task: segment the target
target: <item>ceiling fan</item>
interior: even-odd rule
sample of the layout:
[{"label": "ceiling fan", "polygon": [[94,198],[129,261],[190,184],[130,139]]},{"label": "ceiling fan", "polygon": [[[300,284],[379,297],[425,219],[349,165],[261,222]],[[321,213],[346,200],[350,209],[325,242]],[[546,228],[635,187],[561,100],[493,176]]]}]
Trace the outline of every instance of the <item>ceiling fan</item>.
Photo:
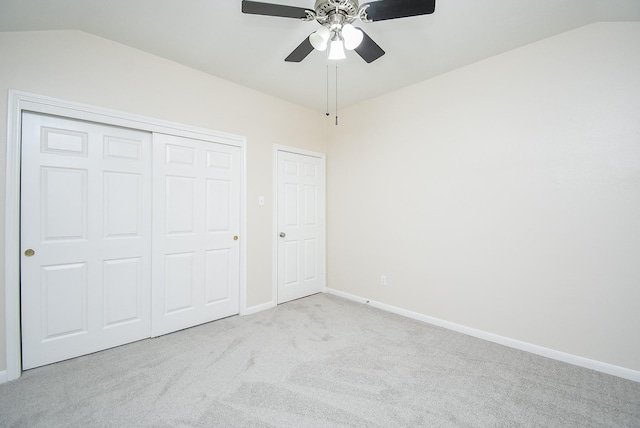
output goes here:
[{"label": "ceiling fan", "polygon": [[358,19],[365,23],[430,14],[435,11],[435,0],[380,0],[360,5],[358,0],[316,0],[314,9],[244,0],[242,0],[242,13],[301,19],[305,21],[316,21],[322,26],[302,42],[284,61],[291,62],[300,62],[314,50],[324,51],[329,48],[329,59],[345,59],[344,49],[354,50],[368,63],[375,61],[386,53],[360,28],[356,28],[351,24]]}]

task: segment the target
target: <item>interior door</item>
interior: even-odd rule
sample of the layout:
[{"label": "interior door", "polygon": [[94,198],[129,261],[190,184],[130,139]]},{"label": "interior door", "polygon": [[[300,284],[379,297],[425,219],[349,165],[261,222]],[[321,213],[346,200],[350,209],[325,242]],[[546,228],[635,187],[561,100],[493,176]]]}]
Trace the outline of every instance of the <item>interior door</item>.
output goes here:
[{"label": "interior door", "polygon": [[151,178],[150,133],[31,113],[24,113],[22,119],[21,231],[22,258],[21,263],[22,368],[27,369],[74,357],[145,338],[150,336],[151,235]]},{"label": "interior door", "polygon": [[153,281],[154,285],[153,302],[153,335],[156,336],[239,313],[240,236],[241,158],[241,149],[234,146],[161,134],[154,134],[154,212]]},{"label": "interior door", "polygon": [[324,161],[318,157],[277,150],[277,223],[278,227],[277,264],[277,277],[278,303],[282,303],[295,299],[321,292],[324,286],[325,230]]}]

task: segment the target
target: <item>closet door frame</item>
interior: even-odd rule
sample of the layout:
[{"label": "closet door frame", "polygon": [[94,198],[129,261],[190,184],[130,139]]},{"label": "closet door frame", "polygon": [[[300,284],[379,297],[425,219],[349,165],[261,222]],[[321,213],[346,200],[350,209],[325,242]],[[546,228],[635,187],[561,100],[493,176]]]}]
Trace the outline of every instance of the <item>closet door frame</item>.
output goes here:
[{"label": "closet door frame", "polygon": [[0,371],[0,382],[14,380],[20,377],[22,370],[21,364],[20,269],[21,250],[20,245],[20,182],[22,111],[46,114],[123,127],[154,133],[161,133],[236,146],[241,149],[242,164],[240,206],[240,231],[242,238],[240,254],[239,314],[243,316],[246,312],[246,262],[247,258],[246,203],[246,141],[245,137],[148,117],[15,90],[10,90],[8,96],[6,179],[5,205],[6,209],[5,226],[5,293],[6,347],[7,369],[4,377]]}]

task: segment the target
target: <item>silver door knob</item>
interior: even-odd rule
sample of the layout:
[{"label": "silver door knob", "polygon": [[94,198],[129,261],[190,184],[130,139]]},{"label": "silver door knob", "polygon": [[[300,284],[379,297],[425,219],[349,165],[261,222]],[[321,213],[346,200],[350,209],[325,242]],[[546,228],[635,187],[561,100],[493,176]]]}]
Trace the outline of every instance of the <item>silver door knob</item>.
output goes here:
[{"label": "silver door knob", "polygon": [[282,238],[286,237],[286,234],[283,232],[282,232],[278,235]]}]

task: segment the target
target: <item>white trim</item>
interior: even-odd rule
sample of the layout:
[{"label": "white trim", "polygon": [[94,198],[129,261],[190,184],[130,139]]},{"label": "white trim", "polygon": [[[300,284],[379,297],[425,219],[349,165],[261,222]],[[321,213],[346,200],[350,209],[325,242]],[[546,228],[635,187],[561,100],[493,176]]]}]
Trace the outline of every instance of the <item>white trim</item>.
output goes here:
[{"label": "white trim", "polygon": [[278,254],[277,256],[278,248],[278,242],[277,238],[278,230],[278,162],[278,145],[273,145],[272,166],[272,181],[273,191],[272,195],[273,201],[272,222],[272,291],[271,296],[273,304],[277,307],[278,297]]},{"label": "white trim", "polygon": [[5,370],[1,371],[0,372],[0,384],[2,384],[8,382],[7,371]]},{"label": "white trim", "polygon": [[365,298],[327,287],[327,293],[360,303],[423,322],[502,345],[512,348],[549,358],[596,371],[633,381],[640,382],[640,371],[630,369],[602,362],[547,348],[510,338],[498,335],[436,318]]},{"label": "white trim", "polygon": [[7,146],[6,171],[5,218],[5,320],[6,336],[5,340],[6,364],[6,374],[7,380],[17,379],[21,373],[20,298],[19,282],[20,274],[20,194],[21,110],[19,98],[10,92],[8,98]]},{"label": "white trim", "polygon": [[245,139],[242,147],[241,184],[240,213],[241,217],[240,222],[240,230],[242,234],[240,236],[240,274],[239,279],[240,283],[239,296],[239,316],[245,315],[247,310],[247,292],[246,287],[248,251],[248,243],[247,210],[247,190],[248,186],[247,179],[248,175],[246,149],[246,141]]},{"label": "white trim", "polygon": [[241,234],[244,238],[241,245],[240,278],[240,299],[239,312],[243,313],[246,309],[246,283],[247,226],[246,197],[247,181],[246,158],[246,141],[245,137],[148,117],[19,91],[10,90],[8,95],[6,181],[5,210],[5,296],[7,381],[17,379],[21,373],[20,300],[20,189],[21,117],[22,111],[26,111],[63,116],[75,119],[95,122],[152,132],[161,133],[237,146],[242,150],[243,164],[241,193]]},{"label": "white trim", "polygon": [[[324,153],[317,152],[304,149],[300,149],[295,147],[275,144],[274,143],[273,147],[275,155],[279,151],[302,155],[319,158],[319,159],[324,160],[326,156]],[[277,163],[277,158],[276,161]]]},{"label": "white trim", "polygon": [[325,292],[327,288],[326,285],[327,260],[326,253],[327,232],[326,221],[327,217],[326,212],[327,206],[326,202],[327,198],[326,191],[326,154],[290,146],[274,144],[272,165],[273,171],[273,216],[272,234],[273,238],[272,245],[272,300],[274,305],[277,305],[278,299],[278,288],[277,284],[278,280],[278,185],[278,152],[285,152],[319,158],[322,170],[321,191],[324,207],[324,219],[322,239],[322,247],[323,269],[320,292]]},{"label": "white trim", "polygon": [[245,316],[251,315],[267,310],[271,309],[277,306],[275,302],[272,301],[246,308],[243,314],[240,315]]},{"label": "white trim", "polygon": [[370,304],[371,301],[365,298],[328,287],[325,292],[328,294],[334,295],[339,297],[359,303],[364,304]]},{"label": "white trim", "polygon": [[246,137],[169,121],[80,103],[14,90],[9,90],[8,98],[10,107],[13,101],[14,105],[19,111],[26,110],[47,114],[60,115],[61,113],[70,118],[101,123],[152,132],[161,133],[234,145],[243,147],[246,142]]}]

